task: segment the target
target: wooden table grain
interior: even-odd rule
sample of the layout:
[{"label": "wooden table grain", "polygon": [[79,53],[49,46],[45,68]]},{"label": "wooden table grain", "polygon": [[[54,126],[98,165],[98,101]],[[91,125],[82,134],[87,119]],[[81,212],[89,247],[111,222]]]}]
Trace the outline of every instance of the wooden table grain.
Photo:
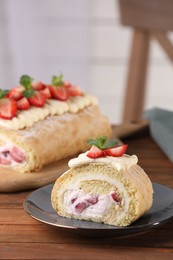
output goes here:
[{"label": "wooden table grain", "polygon": [[[25,213],[23,206],[23,201],[31,191],[16,193],[0,194],[0,259],[66,259],[81,260],[100,259],[107,260],[120,259],[127,260],[131,259],[135,260],[146,259],[158,260],[169,259],[173,259],[173,220],[165,224],[155,228],[143,234],[135,236],[123,238],[114,237],[98,238],[91,238],[76,236],[74,234],[66,233],[60,229],[51,227],[35,220]],[[150,137],[148,131],[147,131],[123,140],[129,144],[128,154],[137,154],[139,158],[139,163],[145,170],[153,181],[167,186],[173,189],[173,165]]]}]

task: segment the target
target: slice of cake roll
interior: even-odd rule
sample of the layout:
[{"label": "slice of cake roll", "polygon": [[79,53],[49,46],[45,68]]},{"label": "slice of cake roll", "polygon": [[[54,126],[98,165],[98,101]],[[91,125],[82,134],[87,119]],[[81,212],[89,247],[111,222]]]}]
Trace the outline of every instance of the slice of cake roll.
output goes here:
[{"label": "slice of cake roll", "polygon": [[[127,148],[127,145],[122,145],[109,148],[112,144],[104,138],[101,138],[100,147],[92,146],[90,151],[81,154],[76,158],[69,161],[69,165],[70,169],[58,178],[53,188],[51,197],[52,205],[59,215],[64,217],[101,223],[118,226],[127,226],[146,213],[152,207],[153,193],[152,183],[149,178],[142,168],[137,164],[138,160],[137,156],[135,155],[130,156],[124,153]],[[98,137],[96,141],[100,141]]]}]

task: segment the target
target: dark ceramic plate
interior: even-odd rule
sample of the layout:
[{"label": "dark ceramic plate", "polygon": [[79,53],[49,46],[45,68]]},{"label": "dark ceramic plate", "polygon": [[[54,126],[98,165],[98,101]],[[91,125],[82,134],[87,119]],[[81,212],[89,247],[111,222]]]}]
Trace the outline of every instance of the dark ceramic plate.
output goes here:
[{"label": "dark ceramic plate", "polygon": [[155,183],[153,183],[154,194],[153,205],[149,212],[142,217],[131,225],[127,227],[118,227],[90,222],[70,219],[61,217],[54,211],[51,205],[51,191],[53,187],[53,184],[51,184],[36,190],[27,197],[24,202],[24,208],[27,213],[32,217],[42,222],[55,227],[63,229],[63,231],[69,231],[77,234],[89,236],[104,236],[108,235],[120,237],[139,234],[147,231],[155,227],[165,223],[173,218],[173,190],[165,186]]}]

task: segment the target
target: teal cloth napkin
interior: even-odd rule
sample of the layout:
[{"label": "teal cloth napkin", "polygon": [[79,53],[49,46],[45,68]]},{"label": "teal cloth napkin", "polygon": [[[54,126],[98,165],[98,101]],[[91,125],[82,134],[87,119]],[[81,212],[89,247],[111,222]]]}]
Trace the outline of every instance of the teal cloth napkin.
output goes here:
[{"label": "teal cloth napkin", "polygon": [[165,153],[172,162],[173,162],[173,111],[170,111],[158,108],[153,108],[153,109],[145,111],[143,117],[148,120],[149,120],[149,125],[150,133],[152,137],[156,142],[159,146]]}]

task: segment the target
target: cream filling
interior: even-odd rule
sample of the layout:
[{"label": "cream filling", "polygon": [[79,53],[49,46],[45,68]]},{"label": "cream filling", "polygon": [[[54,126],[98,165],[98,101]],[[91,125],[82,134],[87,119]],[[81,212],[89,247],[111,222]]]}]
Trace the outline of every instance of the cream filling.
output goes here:
[{"label": "cream filling", "polygon": [[46,103],[43,108],[42,106],[41,108],[32,106],[28,110],[18,111],[18,113],[16,117],[15,117],[10,120],[0,119],[0,126],[15,130],[24,129],[22,128],[30,127],[36,122],[45,119],[47,116],[60,115],[64,114],[68,112],[72,113],[76,113],[80,110],[86,107],[91,104],[92,105],[97,105],[97,99],[91,95],[85,94],[82,96],[71,97],[66,101],[60,101],[53,99],[47,99]]},{"label": "cream filling", "polygon": [[[127,192],[125,188],[120,181],[111,178],[106,176],[106,177],[102,175],[99,173],[83,173],[80,177],[80,179],[75,179],[70,182],[66,185],[65,190],[60,191],[56,191],[59,193],[58,197],[62,198],[62,203],[64,203],[65,209],[66,212],[71,213],[78,215],[74,209],[74,206],[69,207],[70,196],[66,203],[66,197],[69,191],[78,191],[80,186],[80,182],[83,181],[96,180],[105,181],[116,187],[117,190],[121,191],[122,197],[122,204],[121,211],[119,206],[117,203],[116,209],[118,212],[116,219],[118,222],[120,218],[121,219],[124,214],[126,214],[129,208],[130,199]],[[111,197],[110,199],[110,194],[109,194],[101,196],[100,199],[100,204],[98,204],[98,209],[97,207],[95,208],[96,204],[92,208],[91,206],[85,209],[81,214],[81,216],[85,217],[95,217],[97,216],[102,217],[110,208],[113,202]]]},{"label": "cream filling", "polygon": [[137,164],[138,160],[137,156],[135,155],[130,156],[125,154],[123,156],[119,157],[108,156],[96,158],[94,159],[88,157],[87,154],[89,152],[85,152],[85,153],[80,154],[77,158],[71,159],[68,164],[69,167],[72,168],[78,167],[86,164],[93,163],[98,163],[109,164],[118,171],[122,169],[125,170],[129,169],[132,166],[136,164]]},{"label": "cream filling", "polygon": [[8,167],[9,165],[13,167],[20,164],[21,165],[25,165],[26,163],[26,157],[24,151],[23,151],[14,145],[10,144],[5,146],[0,147],[0,165],[3,167]]},{"label": "cream filling", "polygon": [[85,193],[80,190],[70,190],[72,191],[67,191],[64,196],[64,200],[66,211],[70,214],[76,215],[80,214],[81,216],[92,217],[96,217],[104,215],[110,208],[113,203],[115,204],[111,196],[111,194],[99,195],[100,196],[94,195],[90,195]]}]

